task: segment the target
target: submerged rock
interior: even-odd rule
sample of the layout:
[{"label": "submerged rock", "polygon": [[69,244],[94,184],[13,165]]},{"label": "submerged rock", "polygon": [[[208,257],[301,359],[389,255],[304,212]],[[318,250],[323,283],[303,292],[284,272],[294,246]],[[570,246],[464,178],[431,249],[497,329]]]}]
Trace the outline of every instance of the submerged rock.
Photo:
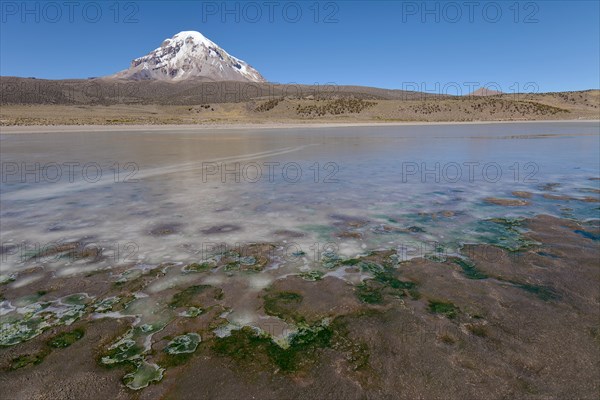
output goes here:
[{"label": "submerged rock", "polygon": [[523,191],[513,191],[512,194],[513,196],[521,198],[530,198],[532,197],[532,193],[531,192]]},{"label": "submerged rock", "polygon": [[200,231],[204,234],[208,234],[211,235],[216,234],[229,233],[239,231],[243,228],[242,227],[238,225],[228,224],[221,224],[223,225],[218,225],[207,228]]},{"label": "submerged rock", "polygon": [[484,199],[485,202],[492,204],[503,206],[526,206],[530,204],[528,201],[516,199],[507,199],[499,198],[489,197]]},{"label": "submerged rock", "polygon": [[165,236],[174,234],[178,232],[181,226],[181,224],[175,223],[171,223],[169,224],[162,224],[157,226],[153,228],[149,231],[149,234],[153,236]]}]

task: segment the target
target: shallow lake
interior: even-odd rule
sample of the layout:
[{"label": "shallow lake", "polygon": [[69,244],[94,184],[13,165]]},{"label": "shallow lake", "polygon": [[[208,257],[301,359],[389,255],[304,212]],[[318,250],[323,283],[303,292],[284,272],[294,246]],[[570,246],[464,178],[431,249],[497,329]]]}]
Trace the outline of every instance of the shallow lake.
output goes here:
[{"label": "shallow lake", "polygon": [[[112,263],[132,263],[192,262],[205,257],[218,245],[231,246],[241,243],[268,242],[286,243],[290,253],[318,255],[327,250],[348,258],[370,249],[396,248],[407,258],[422,256],[429,251],[456,253],[462,243],[511,241],[480,223],[490,219],[527,217],[542,213],[581,220],[595,219],[600,215],[598,206],[600,129],[598,122],[544,122],[530,123],[227,130],[168,129],[141,131],[112,131],[1,135],[2,166],[1,201],[2,276],[29,264],[29,256],[57,243],[79,241],[101,247],[111,257],[99,264],[105,267]],[[35,261],[73,267],[86,261],[50,258]],[[509,199],[512,203],[505,205],[497,199]]]}]

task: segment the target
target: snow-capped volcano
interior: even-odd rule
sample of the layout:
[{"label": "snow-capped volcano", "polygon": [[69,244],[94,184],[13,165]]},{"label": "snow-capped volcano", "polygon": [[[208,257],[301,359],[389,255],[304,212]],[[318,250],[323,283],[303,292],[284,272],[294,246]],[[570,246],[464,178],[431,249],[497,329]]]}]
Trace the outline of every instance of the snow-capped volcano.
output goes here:
[{"label": "snow-capped volcano", "polygon": [[261,74],[245,62],[231,55],[197,31],[183,31],[164,41],[161,46],[144,56],[133,60],[129,69],[119,72],[111,77],[141,80],[145,79],[168,80],[183,80],[194,77],[200,77],[215,81],[239,81],[266,82]]}]

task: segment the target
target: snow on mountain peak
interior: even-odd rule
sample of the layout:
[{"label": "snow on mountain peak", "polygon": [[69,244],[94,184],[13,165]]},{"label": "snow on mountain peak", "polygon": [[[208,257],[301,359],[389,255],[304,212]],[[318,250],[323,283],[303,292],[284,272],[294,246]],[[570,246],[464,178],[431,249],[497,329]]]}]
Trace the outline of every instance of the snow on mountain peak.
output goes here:
[{"label": "snow on mountain peak", "polygon": [[245,62],[229,54],[216,44],[197,31],[182,31],[170,38],[164,40],[161,46],[144,56],[133,60],[129,69],[117,73],[112,77],[131,79],[183,80],[195,77],[200,77],[208,80],[219,81],[231,80],[236,81],[266,82],[261,74]]},{"label": "snow on mountain peak", "polygon": [[208,45],[217,46],[214,42],[211,41],[199,32],[197,31],[182,31],[173,36],[172,38],[166,40],[184,40],[190,38],[194,41],[199,43],[203,43],[208,46]]}]

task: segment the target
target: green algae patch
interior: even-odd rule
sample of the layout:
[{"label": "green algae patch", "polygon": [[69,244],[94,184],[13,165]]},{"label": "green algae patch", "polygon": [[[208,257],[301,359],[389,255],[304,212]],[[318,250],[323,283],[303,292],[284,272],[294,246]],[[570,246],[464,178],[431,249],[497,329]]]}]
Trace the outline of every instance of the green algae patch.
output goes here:
[{"label": "green algae patch", "polygon": [[504,249],[513,252],[523,251],[539,243],[528,239],[523,236],[523,226],[524,219],[520,218],[491,218],[493,219],[482,220],[477,222],[474,231],[484,242]]},{"label": "green algae patch", "polygon": [[121,298],[117,296],[112,296],[114,297],[109,297],[105,299],[103,299],[93,304],[92,307],[96,313],[104,313],[108,312],[113,311],[114,306],[118,304],[120,302]]},{"label": "green algae patch", "polygon": [[360,284],[356,286],[356,294],[359,299],[364,303],[371,304],[382,304],[383,300],[382,288],[378,286],[374,286],[367,281],[367,282]]},{"label": "green algae patch", "polygon": [[214,255],[214,259],[209,262],[214,262],[211,268],[223,267],[224,271],[231,273],[236,271],[253,272],[260,272],[270,263],[277,247],[274,243],[253,243],[238,247],[234,250],[222,251]]},{"label": "green algae patch", "polygon": [[15,281],[17,277],[17,275],[13,273],[14,274],[8,275],[4,274],[0,274],[0,285],[3,285],[11,283]]},{"label": "green algae patch", "polygon": [[327,250],[329,251],[324,251],[321,255],[321,260],[323,267],[330,270],[339,267],[342,260],[340,256],[338,256],[335,252],[331,251]]},{"label": "green algae patch", "polygon": [[560,296],[553,288],[545,286],[517,282],[511,281],[511,283],[520,289],[535,295],[540,299],[544,301],[559,300]]},{"label": "green algae patch", "polygon": [[81,306],[86,305],[89,301],[89,297],[85,294],[80,293],[76,294],[73,294],[65,297],[60,300],[64,304],[70,305]]},{"label": "green algae patch", "polygon": [[28,304],[20,309],[18,314],[11,314],[0,317],[0,346],[11,346],[32,339],[48,329],[55,326],[65,325],[67,326],[72,324],[84,315],[87,303],[89,299],[85,294],[77,294],[53,301],[40,302]]},{"label": "green algae patch", "polygon": [[257,259],[253,256],[246,256],[244,257],[240,257],[237,261],[241,264],[239,265],[249,266],[253,266],[257,264]]},{"label": "green algae patch", "polygon": [[277,345],[270,345],[268,349],[268,353],[270,357],[282,371],[289,372],[297,370],[306,361],[313,361],[317,351],[323,348],[330,347],[333,333],[331,328],[326,325],[318,325],[310,327],[301,327],[292,337],[289,341],[289,347],[285,349]]},{"label": "green algae patch", "polygon": [[275,344],[271,344],[271,340],[265,335],[258,334],[251,327],[243,327],[237,330],[232,330],[230,335],[216,338],[212,346],[212,350],[218,354],[227,356],[239,362],[250,362],[258,359],[261,353],[265,354],[267,349],[271,346],[276,346]]},{"label": "green algae patch", "polygon": [[264,304],[263,306],[266,314],[279,317],[280,318],[287,321],[302,321],[305,319],[296,311],[303,299],[301,294],[293,292],[267,292],[263,298]]},{"label": "green algae patch", "polygon": [[19,369],[32,365],[37,365],[43,362],[46,356],[50,353],[48,349],[43,349],[38,352],[34,354],[24,354],[12,359],[8,368],[9,371],[13,371]]},{"label": "green algae patch", "polygon": [[468,261],[456,258],[452,260],[452,261],[463,269],[463,274],[469,279],[479,280],[482,279],[487,279],[489,276],[480,271],[476,269],[475,265]]},{"label": "green algae patch", "polygon": [[502,225],[510,229],[514,229],[522,226],[525,220],[524,218],[489,218],[488,221]]},{"label": "green algae patch", "polygon": [[64,332],[57,335],[48,341],[48,346],[55,348],[64,348],[68,347],[83,337],[85,333],[83,329],[78,328],[73,330],[69,332]]},{"label": "green algae patch", "polygon": [[139,390],[145,388],[151,383],[160,381],[163,377],[164,369],[155,364],[152,364],[144,361],[138,365],[135,371],[127,374],[123,378],[123,383],[129,388],[133,390]]},{"label": "green algae patch", "polygon": [[228,357],[245,367],[254,367],[259,370],[269,367],[284,373],[292,373],[310,368],[317,362],[323,349],[330,349],[344,354],[347,362],[351,370],[356,371],[364,370],[369,367],[369,350],[367,344],[350,339],[346,323],[340,317],[332,321],[325,319],[313,325],[301,323],[297,325],[297,330],[288,336],[285,347],[262,331],[247,327],[232,331],[230,336],[216,338],[210,348],[217,354]]},{"label": "green algae patch", "polygon": [[392,267],[398,264],[398,256],[394,250],[390,250],[388,251],[372,251],[365,255],[347,259],[343,259],[334,252],[332,251],[324,251],[322,254],[322,263],[325,268],[332,269],[342,266],[354,266],[359,267],[364,271],[374,273],[384,270],[386,268]]},{"label": "green algae patch", "polygon": [[352,258],[354,259],[349,259],[343,260],[339,263],[342,265],[347,266],[354,266],[360,263],[361,261],[361,260],[357,258]]},{"label": "green algae patch", "polygon": [[129,388],[133,390],[139,390],[147,387],[150,383],[159,381],[163,378],[164,369],[155,364],[147,362],[146,357],[147,350],[141,343],[147,339],[147,335],[160,329],[164,325],[145,324],[141,326],[132,328],[123,335],[114,343],[109,348],[100,358],[100,363],[107,367],[124,367],[129,371],[123,378],[123,383]]},{"label": "green algae patch", "polygon": [[315,361],[319,350],[323,348],[331,347],[333,332],[326,321],[312,326],[303,325],[288,340],[289,345],[285,348],[277,344],[266,334],[257,332],[249,327],[244,327],[238,330],[232,331],[230,336],[215,339],[212,349],[217,354],[229,357],[238,362],[245,363],[254,363],[258,366],[264,366],[268,362],[282,372],[294,372]]},{"label": "green algae patch", "polygon": [[239,262],[235,261],[230,261],[232,262],[228,262],[224,267],[224,271],[229,272],[235,271],[239,271],[241,270],[241,266]]},{"label": "green algae patch", "polygon": [[145,335],[151,333],[157,332],[163,329],[167,324],[167,322],[163,321],[156,321],[158,322],[151,323],[147,323],[134,327],[133,330],[134,335]]},{"label": "green algae patch", "polygon": [[321,280],[324,275],[324,273],[320,271],[316,270],[312,270],[310,271],[302,272],[298,275],[304,280],[309,281],[316,281]]},{"label": "green algae patch", "polygon": [[32,315],[27,315],[20,319],[4,318],[1,320],[2,324],[0,326],[0,346],[10,346],[27,341],[37,336],[50,327],[51,326],[40,317]]},{"label": "green algae patch", "polygon": [[202,314],[204,310],[202,308],[194,307],[190,307],[178,315],[189,318],[193,318],[197,317]]},{"label": "green algae patch", "polygon": [[189,264],[183,267],[183,271],[186,272],[204,272],[210,270],[216,266],[217,265],[209,262],[203,262],[201,263],[195,263]]},{"label": "green algae patch", "polygon": [[434,253],[432,254],[425,254],[424,257],[426,259],[433,262],[438,263],[442,263],[446,261],[447,259],[444,254],[440,253]]},{"label": "green algae patch", "polygon": [[417,286],[414,282],[402,281],[394,277],[390,271],[382,271],[375,274],[375,280],[378,282],[388,286],[393,289],[413,289]]},{"label": "green algae patch", "polygon": [[187,333],[185,334],[174,338],[165,346],[164,351],[165,355],[159,363],[164,367],[175,367],[184,364],[191,359],[192,355],[196,350],[201,340],[200,334],[192,333]]},{"label": "green algae patch", "polygon": [[201,307],[201,304],[194,300],[195,297],[213,286],[209,285],[194,285],[196,286],[191,286],[178,293],[173,296],[169,306],[174,308],[183,307]]},{"label": "green algae patch", "polygon": [[144,349],[143,346],[139,345],[134,338],[134,330],[131,329],[108,348],[108,350],[101,358],[101,364],[110,365],[118,364],[140,360],[143,358]]},{"label": "green algae patch", "polygon": [[192,333],[188,333],[183,335],[176,337],[168,343],[164,350],[168,354],[172,354],[193,353],[197,348],[201,340],[200,334]]},{"label": "green algae patch", "polygon": [[134,268],[123,272],[115,282],[115,284],[120,285],[137,280],[143,276],[143,271],[139,269]]},{"label": "green algae patch", "polygon": [[357,296],[363,303],[370,304],[382,304],[385,294],[397,297],[402,297],[409,295],[414,298],[418,296],[417,287],[416,283],[399,279],[398,276],[399,272],[397,268],[399,257],[395,250],[388,250],[386,251],[373,251],[359,257],[338,261],[339,265],[353,266],[359,268],[362,272],[370,274],[372,278],[366,280],[355,287],[355,292]]},{"label": "green algae patch", "polygon": [[446,302],[433,300],[429,300],[428,308],[429,312],[436,314],[440,314],[450,319],[454,319],[458,316],[459,310],[457,306],[450,302]]},{"label": "green algae patch", "polygon": [[363,261],[361,261],[355,265],[359,266],[362,271],[367,272],[368,272],[375,275],[381,272],[383,272],[384,268],[383,266],[373,262]]},{"label": "green algae patch", "polygon": [[[42,297],[40,294],[36,293],[31,293],[33,294],[26,295],[14,300],[13,303],[16,307],[27,307],[27,311],[29,311],[33,308],[36,308],[41,305],[46,303],[39,302],[40,298]],[[39,303],[40,304],[35,304],[35,303]]]},{"label": "green algae patch", "polygon": [[242,264],[240,256],[226,263],[223,268],[225,272],[244,271],[252,271],[257,272],[261,270],[253,268],[256,262],[252,262],[253,257],[244,258],[246,263]]},{"label": "green algae patch", "polygon": [[245,348],[250,348],[253,342],[260,343],[264,338],[268,338],[268,335],[258,332],[254,327],[244,326],[238,329],[232,329],[228,335],[218,336],[211,348],[218,353],[227,355],[235,359],[240,360],[251,357],[250,352],[242,351]]},{"label": "green algae patch", "polygon": [[[110,306],[110,311],[119,311],[117,312],[123,311],[129,307],[132,303],[136,301],[136,297],[132,294],[127,294],[126,296],[120,297],[118,301]],[[105,312],[103,311],[97,311],[100,312]]]}]

